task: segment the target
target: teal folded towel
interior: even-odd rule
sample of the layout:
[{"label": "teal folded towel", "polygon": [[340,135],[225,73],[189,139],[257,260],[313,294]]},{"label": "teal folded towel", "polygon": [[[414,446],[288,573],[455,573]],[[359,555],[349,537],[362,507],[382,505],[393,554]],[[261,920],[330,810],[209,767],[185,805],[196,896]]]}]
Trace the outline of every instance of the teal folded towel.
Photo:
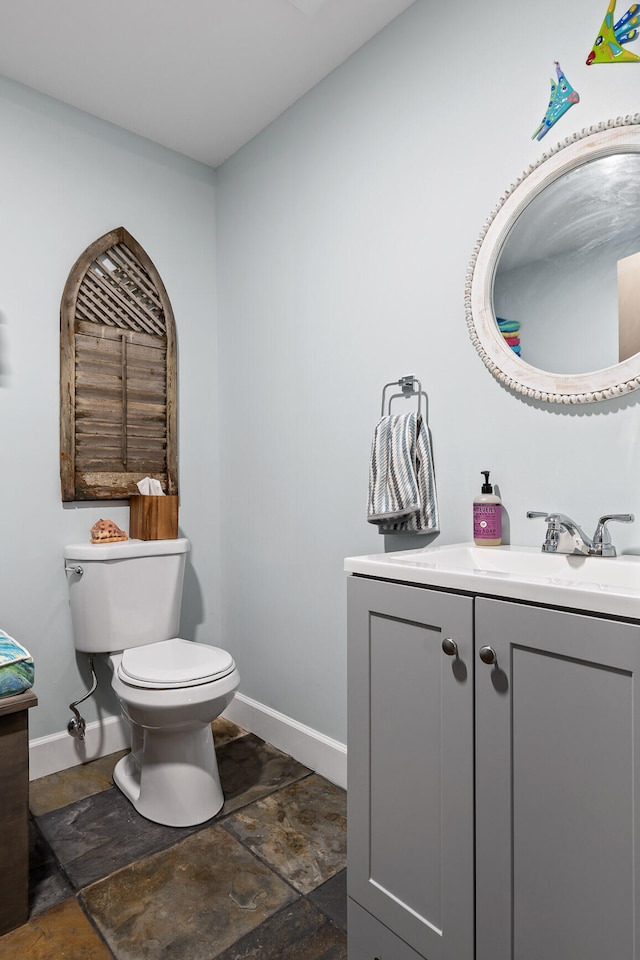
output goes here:
[{"label": "teal folded towel", "polygon": [[29,651],[11,637],[4,631],[0,629],[0,698],[17,695],[32,687],[34,680],[34,663]]},{"label": "teal folded towel", "polygon": [[500,330],[503,334],[506,333],[517,333],[520,328],[520,324],[518,321],[502,319],[503,318],[497,318],[497,322]]}]

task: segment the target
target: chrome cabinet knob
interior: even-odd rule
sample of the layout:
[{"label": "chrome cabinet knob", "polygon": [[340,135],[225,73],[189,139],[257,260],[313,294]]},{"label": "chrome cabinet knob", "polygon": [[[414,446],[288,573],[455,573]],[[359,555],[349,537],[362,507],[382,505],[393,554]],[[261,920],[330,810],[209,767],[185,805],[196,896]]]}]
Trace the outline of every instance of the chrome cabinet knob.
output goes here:
[{"label": "chrome cabinet knob", "polygon": [[482,646],[479,651],[479,656],[482,662],[488,665],[494,665],[497,661],[497,656],[495,650],[490,646]]},{"label": "chrome cabinet knob", "polygon": [[447,656],[454,657],[458,657],[458,650],[456,642],[451,638],[444,638],[442,641],[442,650]]}]

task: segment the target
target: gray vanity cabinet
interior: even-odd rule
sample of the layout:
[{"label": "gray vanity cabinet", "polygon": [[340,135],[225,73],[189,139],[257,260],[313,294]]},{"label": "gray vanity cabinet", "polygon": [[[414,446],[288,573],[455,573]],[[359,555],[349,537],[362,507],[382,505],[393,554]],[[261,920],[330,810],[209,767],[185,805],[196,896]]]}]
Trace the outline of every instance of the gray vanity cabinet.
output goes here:
[{"label": "gray vanity cabinet", "polygon": [[488,665],[476,658],[476,947],[478,960],[637,960],[640,930],[635,923],[640,911],[640,626],[586,615],[479,597],[475,602],[476,650],[489,645],[496,653],[496,664]]},{"label": "gray vanity cabinet", "polygon": [[360,577],[349,577],[349,960],[603,960],[638,960],[640,880],[640,625],[583,614]]},{"label": "gray vanity cabinet", "polygon": [[[348,579],[349,607],[349,722],[348,820],[349,960],[420,960],[473,960],[473,712],[472,599],[383,581],[352,577]],[[441,645],[444,637],[455,639],[459,657],[444,656]],[[400,938],[396,944],[389,943],[389,929]]]}]

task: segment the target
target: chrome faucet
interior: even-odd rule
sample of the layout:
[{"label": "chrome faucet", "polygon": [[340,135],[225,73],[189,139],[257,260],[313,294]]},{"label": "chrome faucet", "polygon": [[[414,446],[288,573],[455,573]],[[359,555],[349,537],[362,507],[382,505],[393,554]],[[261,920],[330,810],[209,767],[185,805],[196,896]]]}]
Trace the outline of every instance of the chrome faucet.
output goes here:
[{"label": "chrome faucet", "polygon": [[[616,550],[611,540],[610,534],[606,524],[613,520],[626,523],[633,522],[635,518],[633,514],[610,514],[600,517],[593,538],[589,538],[575,521],[564,514],[528,511],[527,518],[544,518],[548,526],[542,548],[543,552],[589,556],[610,557],[616,557]],[[566,544],[567,537],[571,539],[572,549],[562,549]]]},{"label": "chrome faucet", "polygon": [[611,540],[610,532],[606,525],[608,521],[612,520],[627,523],[633,522],[635,518],[633,514],[611,514],[603,516],[599,519],[593,539],[593,555],[607,557],[616,557],[616,550]]}]

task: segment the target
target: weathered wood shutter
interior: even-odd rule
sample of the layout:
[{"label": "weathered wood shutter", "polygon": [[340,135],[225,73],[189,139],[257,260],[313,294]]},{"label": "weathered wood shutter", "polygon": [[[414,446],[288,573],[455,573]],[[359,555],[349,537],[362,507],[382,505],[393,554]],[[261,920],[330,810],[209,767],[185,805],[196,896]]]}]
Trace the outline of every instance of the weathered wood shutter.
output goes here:
[{"label": "weathered wood shutter", "polygon": [[161,481],[165,494],[177,494],[176,404],[176,349],[175,326],[171,305],[160,276],[145,251],[122,226],[95,241],[81,255],[70,272],[61,302],[61,483],[63,500],[118,499],[137,493],[136,482],[148,475]]}]

